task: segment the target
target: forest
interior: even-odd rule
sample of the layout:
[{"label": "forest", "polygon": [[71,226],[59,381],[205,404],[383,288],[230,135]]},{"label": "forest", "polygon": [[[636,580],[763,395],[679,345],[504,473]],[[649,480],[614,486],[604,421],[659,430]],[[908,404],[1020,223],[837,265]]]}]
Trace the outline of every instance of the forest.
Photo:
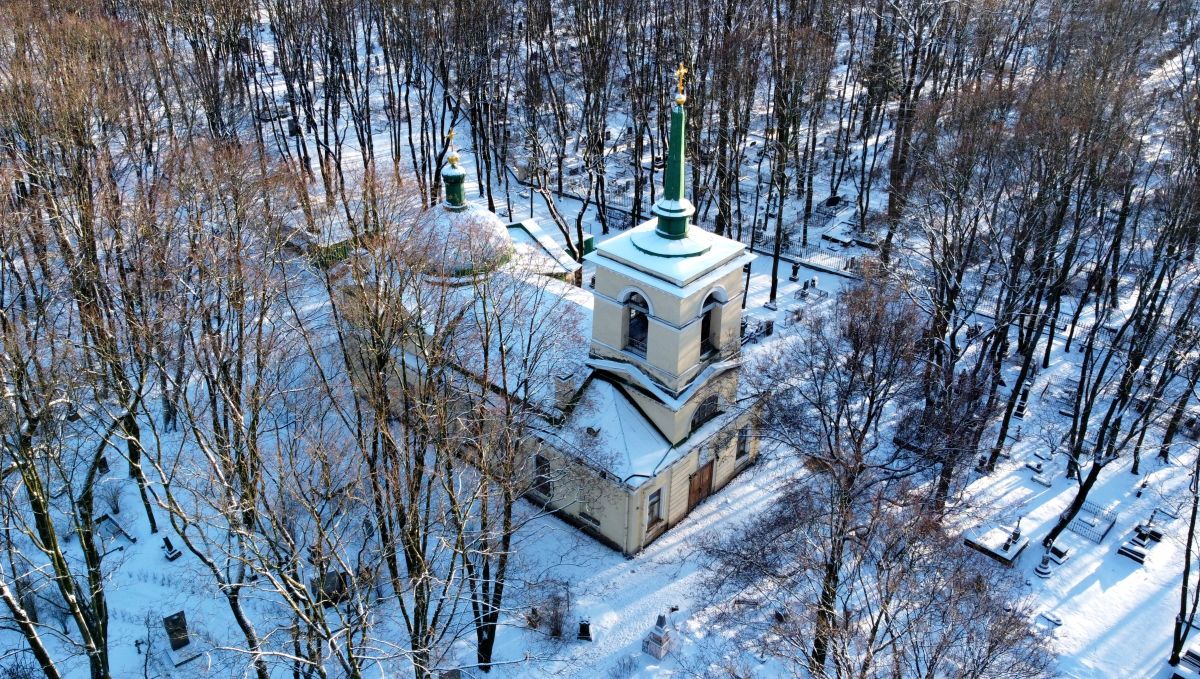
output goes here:
[{"label": "forest", "polygon": [[[1114,479],[1140,499],[1151,478],[1180,516],[1167,578],[1171,612],[1160,620],[1161,666],[1184,659],[1200,595],[1196,545],[1200,361],[1200,17],[1191,0],[0,0],[0,678],[394,676],[1033,677],[1054,675],[1055,643],[1028,622],[1040,604],[1020,577],[964,549],[961,536],[985,511],[969,498],[1021,467],[1015,448],[1037,446],[1063,506],[1026,528],[1028,565],[1044,566]],[[523,500],[532,482],[527,444],[547,420],[533,399],[496,396],[554,391],[553,375],[575,367],[564,301],[513,277],[478,278],[462,296],[422,285],[433,256],[408,227],[443,196],[442,170],[462,152],[472,200],[510,223],[533,217],[584,268],[569,283],[586,292],[591,244],[645,221],[662,188],[672,101],[686,88],[687,184],[697,227],[741,242],[759,258],[747,273],[749,309],[786,307],[802,266],[838,283],[831,303],[743,352],[766,459],[748,473],[773,482],[755,511],[722,516],[721,531],[687,536],[682,559],[705,593],[693,616],[723,632],[675,658],[674,670],[646,669],[621,655],[566,651],[552,639],[527,640],[528,611],[569,607],[550,571],[570,553],[548,513]],[[206,671],[168,668],[152,649],[172,597],[186,599],[193,633],[211,646]],[[459,320],[482,299],[489,311],[468,326]],[[464,364],[486,371],[482,381],[462,378]]]}]

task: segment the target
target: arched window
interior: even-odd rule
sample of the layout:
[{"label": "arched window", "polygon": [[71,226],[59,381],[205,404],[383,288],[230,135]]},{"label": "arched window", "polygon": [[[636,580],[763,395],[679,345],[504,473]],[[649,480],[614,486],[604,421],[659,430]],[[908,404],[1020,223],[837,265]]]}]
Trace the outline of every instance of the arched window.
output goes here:
[{"label": "arched window", "polygon": [[631,293],[625,303],[625,311],[627,327],[625,350],[645,358],[647,345],[649,308],[645,299],[639,293]]},{"label": "arched window", "polygon": [[691,426],[692,430],[694,431],[705,423],[717,416],[719,413],[719,400],[717,395],[713,394],[704,399],[693,414]]},{"label": "arched window", "polygon": [[719,347],[719,334],[720,330],[717,315],[720,308],[720,303],[715,293],[711,293],[704,301],[701,312],[700,351],[701,357],[706,357],[716,352]]}]

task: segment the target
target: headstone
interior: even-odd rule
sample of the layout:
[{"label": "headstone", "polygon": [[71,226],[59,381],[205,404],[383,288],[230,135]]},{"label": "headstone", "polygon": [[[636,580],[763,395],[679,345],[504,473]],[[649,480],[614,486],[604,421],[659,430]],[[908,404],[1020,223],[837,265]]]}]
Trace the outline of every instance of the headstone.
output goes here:
[{"label": "headstone", "polygon": [[172,650],[178,650],[186,646],[190,643],[188,632],[186,619],[184,611],[180,611],[164,618],[163,623],[169,639],[170,645]]},{"label": "headstone", "polygon": [[1049,559],[1061,565],[1070,559],[1070,552],[1069,548],[1062,548],[1055,546],[1051,546],[1048,555]]},{"label": "headstone", "polygon": [[668,620],[666,615],[660,614],[657,618],[655,626],[643,641],[642,650],[653,657],[660,660],[673,648],[673,637],[668,626]]},{"label": "headstone", "polygon": [[1140,546],[1132,542],[1127,542],[1118,549],[1118,554],[1128,557],[1139,564],[1143,564],[1147,555],[1146,551]]},{"label": "headstone", "polygon": [[964,544],[984,554],[1008,567],[1012,567],[1029,542],[1029,538],[1021,535],[1019,530],[1007,530],[999,526],[981,526],[967,530],[964,535]]},{"label": "headstone", "polygon": [[1039,615],[1044,618],[1053,625],[1057,627],[1063,624],[1062,618],[1052,612],[1043,612]]},{"label": "headstone", "polygon": [[181,551],[174,547],[169,537],[165,536],[164,535],[162,549],[168,561],[173,561],[177,559],[182,555]]},{"label": "headstone", "polygon": [[1035,569],[1035,575],[1044,579],[1049,577],[1053,573],[1049,564],[1050,560],[1050,554],[1049,552],[1043,556],[1042,559],[1038,566]]},{"label": "headstone", "polygon": [[581,619],[579,623],[579,631],[576,639],[587,641],[593,641],[593,638],[590,626],[590,621],[587,619]]}]

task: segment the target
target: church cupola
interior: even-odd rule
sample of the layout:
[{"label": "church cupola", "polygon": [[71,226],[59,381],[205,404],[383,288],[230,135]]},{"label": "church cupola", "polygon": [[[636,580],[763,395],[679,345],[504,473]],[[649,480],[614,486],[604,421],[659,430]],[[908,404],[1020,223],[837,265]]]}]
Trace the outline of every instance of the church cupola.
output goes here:
[{"label": "church cupola", "polygon": [[441,175],[445,188],[446,197],[444,205],[446,210],[453,212],[460,212],[467,209],[464,186],[466,174],[465,170],[459,166],[460,158],[457,148],[452,145],[455,133],[452,129],[448,136],[448,142],[452,147],[447,159],[449,163],[441,170]]},{"label": "church cupola", "polygon": [[690,219],[695,211],[694,207],[684,194],[686,127],[686,112],[684,108],[686,97],[683,91],[683,78],[687,71],[682,63],[676,73],[679,80],[678,91],[675,97],[675,105],[672,110],[667,163],[665,169],[662,197],[654,204],[652,211],[660,219],[655,233],[664,238],[675,240],[686,237]]},{"label": "church cupola", "polygon": [[686,171],[686,97],[683,84],[688,69],[681,63],[675,74],[678,80],[678,89],[671,115],[667,163],[664,171],[663,192],[651,209],[657,220],[656,228],[651,232],[634,238],[633,244],[647,254],[663,257],[691,257],[703,254],[712,246],[705,238],[694,237],[691,219],[695,212],[694,206],[684,195]]},{"label": "church cupola", "polygon": [[421,260],[418,264],[431,279],[451,284],[466,284],[475,277],[492,272],[509,259],[513,251],[513,243],[506,226],[496,214],[481,206],[468,202],[465,196],[466,171],[461,166],[459,152],[453,144],[455,132],[451,131],[448,138],[450,146],[447,165],[440,171],[445,187],[445,199],[426,210],[418,217],[406,239],[420,255]]}]

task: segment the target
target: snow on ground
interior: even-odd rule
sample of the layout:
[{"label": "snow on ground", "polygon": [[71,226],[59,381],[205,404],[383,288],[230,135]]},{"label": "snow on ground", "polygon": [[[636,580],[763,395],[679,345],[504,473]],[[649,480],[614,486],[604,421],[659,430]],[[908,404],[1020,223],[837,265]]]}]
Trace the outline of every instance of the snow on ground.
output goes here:
[{"label": "snow on ground", "polygon": [[[567,640],[554,641],[519,624],[532,596],[520,586],[512,591],[510,624],[499,634],[497,661],[531,659],[531,664],[497,665],[492,677],[604,678],[624,658],[634,659],[637,677],[691,676],[729,652],[720,642],[725,631],[711,614],[703,585],[705,570],[696,552],[704,538],[731,530],[769,505],[781,485],[796,470],[789,458],[766,455],[635,558],[626,559],[552,516],[533,519],[518,542],[518,577],[531,582],[557,577],[570,583],[573,610],[567,621]],[[1169,677],[1166,658],[1178,594],[1186,515],[1174,521],[1160,514],[1156,522],[1166,534],[1141,566],[1115,552],[1134,527],[1158,507],[1174,508],[1187,491],[1190,451],[1166,466],[1144,459],[1142,476],[1130,475],[1128,458],[1110,465],[1091,497],[1101,505],[1115,504],[1119,513],[1116,525],[1099,546],[1067,531],[1059,542],[1072,548],[1073,556],[1046,581],[1032,574],[1040,556],[1039,541],[1074,495],[1074,482],[1062,478],[1062,468],[1046,464],[1054,485],[1047,489],[1031,481],[1025,464],[1044,443],[1037,433],[1057,420],[1052,387],[1034,397],[1011,456],[994,475],[975,479],[961,499],[970,509],[972,524],[997,523],[1009,525],[1018,517],[1032,543],[1015,567],[1024,573],[1038,612],[1047,611],[1064,620],[1060,628],[1041,618],[1035,622],[1050,635],[1060,658],[1059,669],[1065,677]],[[125,561],[112,581],[114,676],[140,676],[146,657],[133,642],[146,636],[148,616],[156,630],[163,615],[185,609],[197,636],[216,646],[239,642],[224,602],[189,553],[176,562],[166,562],[132,495],[127,494],[120,519],[125,529],[141,540],[108,557]],[[661,662],[641,652],[641,641],[659,615],[673,607],[680,648]],[[753,266],[747,314],[783,319],[787,308],[774,312],[763,308],[769,289],[770,259],[760,257]],[[1038,375],[1033,394],[1072,371],[1071,355],[1054,355],[1054,367]],[[818,274],[821,287],[835,293],[848,279],[802,269],[801,280]],[[595,642],[573,639],[580,617],[591,620]],[[791,300],[798,283],[783,282],[779,300]],[[761,677],[774,676],[773,667],[749,658]],[[474,655],[470,638],[457,649],[464,660]],[[768,341],[746,347],[749,356],[770,346]],[[1148,482],[1140,497],[1135,496],[1142,479]],[[157,652],[150,663],[163,662]],[[218,665],[213,676],[225,676]],[[252,612],[263,604],[251,601]],[[220,664],[222,653],[210,657]]]},{"label": "snow on ground", "polygon": [[[1166,533],[1162,542],[1151,547],[1144,566],[1116,553],[1119,547],[1156,507],[1175,509],[1187,492],[1192,446],[1166,466],[1150,458],[1158,446],[1146,446],[1140,476],[1129,474],[1131,452],[1105,470],[1090,498],[1119,512],[1115,525],[1100,545],[1067,531],[1058,544],[1071,547],[1072,557],[1045,581],[1032,573],[1041,556],[1040,540],[1074,496],[1075,482],[1064,478],[1061,460],[1045,464],[1053,485],[1048,489],[1030,480],[1034,473],[1024,465],[1047,446],[1039,432],[1066,424],[1053,401],[1054,392],[1074,370],[1074,354],[1063,354],[1060,341],[1052,367],[1037,376],[1029,410],[1010,456],[993,475],[975,478],[960,499],[971,519],[961,530],[984,524],[1010,526],[1020,516],[1022,530],[1032,541],[1015,566],[1024,574],[1037,613],[1046,612],[1063,620],[1059,627],[1039,615],[1031,623],[1050,636],[1062,676],[1076,678],[1170,677],[1166,663],[1179,589],[1186,515],[1173,520],[1159,512],[1154,523]],[[573,604],[565,641],[553,641],[520,625],[517,618],[500,635],[497,657],[507,659],[535,658],[532,665],[502,666],[492,674],[503,677],[605,677],[626,657],[633,659],[637,677],[694,676],[729,652],[720,642],[723,630],[711,617],[703,585],[704,568],[696,554],[705,537],[732,530],[769,505],[781,484],[798,470],[785,457],[767,456],[695,509],[691,515],[636,557],[627,560],[551,516],[535,520],[518,548],[526,567],[540,575],[570,581]],[[781,310],[764,309],[770,283],[770,258],[760,257],[753,265],[747,314],[783,320],[798,284],[784,281],[780,288]],[[641,642],[659,614],[674,606],[680,649],[660,662],[641,652]],[[818,275],[821,288],[835,293],[848,279],[802,268],[800,280]],[[595,642],[574,639],[579,618],[591,619]],[[761,677],[776,676],[775,667],[747,658]],[[770,345],[769,340],[746,347],[750,356]],[[524,612],[527,602],[513,600],[514,616]]]},{"label": "snow on ground", "polygon": [[1165,465],[1154,458],[1158,444],[1144,446],[1141,475],[1131,475],[1132,451],[1127,450],[1104,470],[1088,501],[1118,511],[1116,523],[1099,545],[1068,530],[1058,539],[1058,545],[1070,547],[1073,556],[1044,580],[1033,574],[1042,554],[1040,542],[1075,496],[1076,482],[1065,478],[1061,459],[1043,463],[1053,485],[1049,489],[1030,480],[1035,473],[1024,465],[1038,460],[1033,453],[1047,450],[1047,443],[1036,435],[1040,429],[1057,426],[1065,431],[1067,418],[1059,414],[1051,399],[1055,387],[1073,370],[1073,355],[1062,353],[1060,344],[1052,360],[1052,367],[1039,375],[1031,392],[1038,395],[1046,384],[1052,385],[1038,401],[1035,397],[1022,426],[1021,440],[1013,443],[1012,456],[995,474],[974,480],[963,499],[982,521],[1010,525],[1021,516],[1021,529],[1032,541],[1015,567],[1025,574],[1028,586],[1040,608],[1064,621],[1058,627],[1039,617],[1038,625],[1049,633],[1060,659],[1059,669],[1065,677],[1170,677],[1167,660],[1178,601],[1189,502],[1175,520],[1157,511],[1154,524],[1165,532],[1163,541],[1150,547],[1144,566],[1116,552],[1132,535],[1135,526],[1148,520],[1155,509],[1177,510],[1187,493],[1195,447],[1190,442]]},{"label": "snow on ground", "polygon": [[[533,598],[531,593],[519,585],[510,591],[512,615],[497,644],[495,677],[604,678],[627,657],[636,666],[636,677],[695,676],[727,652],[720,642],[724,631],[711,614],[703,585],[705,570],[696,552],[706,537],[738,529],[740,523],[769,506],[780,486],[796,471],[793,460],[766,455],[639,555],[629,560],[551,516],[531,520],[517,545],[517,577],[530,583],[556,577],[571,583],[572,610],[567,622],[567,640],[553,641],[519,624]],[[1091,499],[1119,511],[1116,525],[1100,545],[1068,532],[1059,541],[1072,549],[1073,556],[1045,581],[1032,574],[1040,556],[1039,541],[1074,495],[1074,484],[1049,464],[1050,489],[1033,483],[1025,464],[1043,443],[1036,433],[1058,417],[1047,396],[1033,399],[1011,458],[993,475],[973,480],[960,500],[971,508],[972,523],[962,530],[982,524],[1010,524],[1018,518],[1031,543],[1015,567],[1024,573],[1038,608],[1063,620],[1057,628],[1044,618],[1034,621],[1051,636],[1062,674],[1069,677],[1167,677],[1165,662],[1178,595],[1185,515],[1174,521],[1158,515],[1165,539],[1151,549],[1143,566],[1115,553],[1134,527],[1158,507],[1174,507],[1187,490],[1189,454],[1165,467],[1147,460],[1141,476],[1130,475],[1128,458],[1113,464],[1104,473]],[[150,677],[165,672],[160,654],[149,656],[133,642],[160,628],[162,615],[185,609],[196,635],[207,645],[237,644],[239,640],[224,601],[190,554],[168,564],[131,495],[126,493],[121,525],[141,540],[108,557],[125,561],[108,587],[113,607],[112,648],[114,676],[142,676],[144,663],[151,657]],[[745,314],[755,320],[773,319],[778,333],[785,333],[795,310],[812,307],[812,302],[793,297],[800,285],[786,280],[791,266],[781,262],[778,310],[765,309],[770,287],[771,258],[760,255],[753,265]],[[680,650],[660,662],[641,652],[641,641],[658,616],[674,607]],[[514,183],[512,212],[501,210],[503,219],[517,220],[532,216],[561,243],[544,198]],[[801,267],[799,280],[819,279],[819,289],[835,295],[849,280],[831,272]],[[810,243],[822,246],[821,232],[844,234],[853,209],[843,209],[828,223],[809,232]],[[1039,375],[1033,392],[1072,371],[1071,356],[1056,351],[1055,366]],[[470,199],[479,197],[472,149],[462,148]],[[558,211],[572,222],[582,204],[573,198],[557,198]],[[573,639],[579,618],[591,620],[594,642]],[[380,131],[374,139],[377,158],[387,158],[390,135]],[[813,193],[827,196],[831,188],[823,171]],[[470,638],[459,642],[459,658],[474,657]],[[745,348],[747,359],[770,345],[770,338]],[[266,602],[251,600],[249,610],[270,617]],[[774,676],[774,668],[752,659],[760,677]],[[587,227],[596,223],[594,205],[582,220]],[[1149,486],[1137,497],[1137,485],[1145,478]],[[885,194],[875,190],[871,200],[877,204]],[[794,206],[789,205],[788,221],[795,222]],[[829,252],[841,252],[840,246],[823,245]],[[503,664],[529,657],[532,663]],[[615,229],[597,241],[623,233]],[[68,674],[87,671],[81,664]],[[210,657],[221,663],[221,652]]]},{"label": "snow on ground", "polygon": [[[637,677],[670,676],[706,657],[704,651],[720,648],[709,641],[722,632],[709,621],[702,584],[706,571],[697,556],[697,546],[705,536],[714,535],[767,507],[779,486],[794,469],[769,455],[699,506],[691,514],[635,558],[628,559],[604,547],[553,517],[542,517],[528,526],[535,536],[522,542],[519,548],[527,569],[571,582],[572,607],[565,641],[550,640],[545,634],[514,626],[503,629],[497,645],[497,659],[521,659],[528,653],[535,660],[532,665],[503,666],[492,673],[501,677],[575,677],[582,679],[607,676],[622,658],[634,658],[638,668]],[[641,652],[641,642],[659,614],[667,614],[674,605],[680,609],[671,616],[679,635],[680,651],[659,661]],[[585,642],[574,639],[580,617],[591,621],[594,642]]]},{"label": "snow on ground", "polygon": [[[1018,516],[1031,544],[1016,566],[1024,574],[1037,608],[1063,619],[1059,628],[1042,618],[1033,621],[1050,635],[1062,675],[1069,677],[1169,677],[1165,661],[1177,602],[1186,515],[1173,521],[1160,514],[1156,522],[1166,534],[1141,567],[1115,552],[1137,523],[1145,521],[1156,507],[1174,508],[1186,493],[1191,447],[1168,466],[1144,459],[1142,476],[1130,475],[1128,458],[1117,462],[1104,472],[1091,498],[1102,506],[1115,505],[1119,513],[1115,527],[1098,546],[1068,531],[1059,543],[1071,547],[1074,556],[1045,581],[1032,574],[1040,556],[1039,541],[1074,495],[1074,482],[1062,478],[1062,469],[1047,462],[1052,488],[1034,484],[1025,463],[1047,445],[1038,434],[1043,428],[1066,425],[1051,400],[1059,382],[1074,371],[1074,355],[1062,353],[1059,341],[1052,368],[1038,374],[1020,440],[1014,443],[1011,456],[994,475],[973,480],[960,500],[969,506],[972,521],[963,530],[982,524],[1011,524]],[[497,665],[491,677],[604,678],[625,659],[634,664],[636,677],[695,676],[730,652],[721,641],[726,631],[712,614],[703,584],[705,569],[697,553],[704,538],[733,530],[769,505],[781,485],[797,470],[788,458],[766,456],[710,498],[638,556],[628,560],[553,517],[543,516],[530,521],[517,546],[517,578],[528,583],[557,577],[570,583],[573,610],[567,621],[567,640],[554,641],[519,624],[533,597],[520,583],[511,590],[511,615],[497,643]],[[176,562],[166,562],[132,495],[126,494],[121,524],[141,540],[108,557],[125,561],[109,586],[113,608],[112,643],[114,676],[140,676],[147,657],[135,643],[172,611],[185,610],[197,635],[207,645],[237,644],[239,640],[223,600],[189,553]],[[765,308],[770,286],[771,258],[761,256],[753,263],[746,313],[750,318],[776,320],[776,333],[787,333],[791,311],[812,306],[794,297],[801,284],[786,280],[789,266],[782,264],[777,311]],[[657,616],[673,608],[680,649],[660,662],[641,652],[641,642]],[[800,281],[818,277],[820,288],[832,295],[850,281],[843,276],[801,267]],[[245,664],[219,651],[196,662],[217,662],[213,676],[227,676],[218,663]],[[591,620],[594,642],[573,639],[580,617]],[[761,677],[776,676],[775,667],[746,657]],[[474,655],[470,638],[459,641],[458,656],[466,662]],[[771,338],[746,346],[746,359],[770,346]],[[250,601],[250,611],[271,618],[266,602]],[[1135,494],[1142,479],[1149,481],[1140,498]],[[160,652],[150,662],[162,663]]]}]

